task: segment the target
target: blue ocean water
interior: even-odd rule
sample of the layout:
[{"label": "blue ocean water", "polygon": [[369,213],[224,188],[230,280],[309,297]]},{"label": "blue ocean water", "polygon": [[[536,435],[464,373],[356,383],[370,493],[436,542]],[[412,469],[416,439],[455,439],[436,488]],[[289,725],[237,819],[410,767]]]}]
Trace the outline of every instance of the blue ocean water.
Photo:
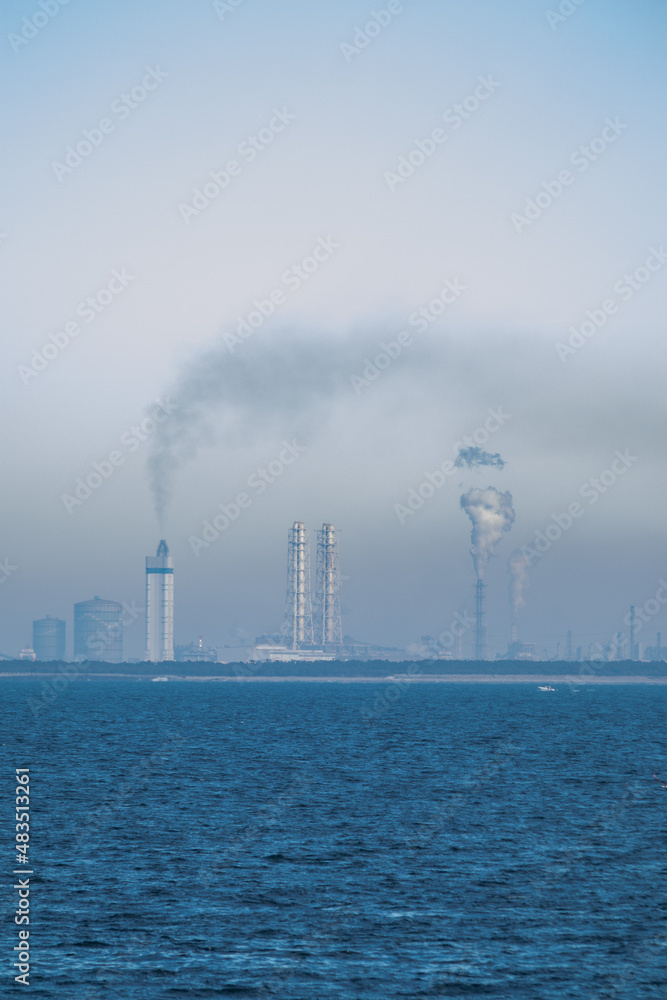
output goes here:
[{"label": "blue ocean water", "polygon": [[19,995],[13,977],[14,767],[31,768],[31,998],[142,1000],[221,997],[307,1000],[478,997],[542,1000],[667,997],[666,791],[652,775],[667,777],[666,689],[655,686],[587,687],[540,693],[532,684],[391,684],[75,681],[34,717],[27,700],[42,691],[38,680],[0,679],[0,856],[2,860],[1,995]]}]

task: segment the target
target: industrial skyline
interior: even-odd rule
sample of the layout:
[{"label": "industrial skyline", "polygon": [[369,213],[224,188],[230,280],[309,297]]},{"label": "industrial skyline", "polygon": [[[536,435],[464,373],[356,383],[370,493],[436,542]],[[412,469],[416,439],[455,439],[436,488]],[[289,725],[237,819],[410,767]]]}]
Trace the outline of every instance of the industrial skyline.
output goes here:
[{"label": "industrial skyline", "polygon": [[657,992],[666,981],[660,924],[667,764],[663,732],[667,677],[666,391],[667,232],[663,218],[667,137],[663,88],[667,0],[319,0],[204,0],[200,2],[3,0],[3,204],[0,220],[4,363],[0,368],[0,675],[4,777],[15,775],[14,903],[29,929],[15,930],[6,975],[74,1000],[219,995],[334,1000],[458,995],[585,1000]]},{"label": "industrial skyline", "polygon": [[[221,19],[212,4],[174,6],[163,19],[152,5],[66,5],[28,40],[19,36],[27,12],[18,0],[1,6],[12,87],[5,172],[8,197],[0,233],[6,303],[3,426],[14,428],[3,453],[2,537],[0,541],[0,650],[19,650],[31,642],[31,621],[48,614],[70,622],[72,605],[97,593],[140,608],[146,601],[136,562],[166,536],[178,570],[178,638],[223,647],[281,630],[285,524],[344,524],[346,633],[402,648],[474,609],[469,545],[461,526],[460,495],[491,486],[514,497],[515,522],[485,572],[487,634],[492,650],[504,649],[512,625],[505,597],[509,550],[533,549],[518,619],[519,636],[551,649],[573,629],[575,651],[624,629],[629,606],[653,600],[663,574],[662,540],[667,532],[661,430],[665,422],[663,323],[667,253],[656,207],[663,198],[664,111],[659,93],[667,10],[662,4],[574,4],[572,15],[550,24],[544,3],[410,4],[365,46],[348,49],[369,14],[354,0],[329,5],[325,20],[318,5],[239,4]],[[142,613],[124,632],[124,653],[140,660],[146,653]],[[460,449],[503,455],[483,472],[458,459]],[[636,635],[667,629],[662,604]],[[395,67],[406,62],[415,70],[400,80]],[[80,77],[81,52],[95,53]]]},{"label": "industrial skyline", "polygon": [[[207,661],[233,659],[235,649],[238,659],[296,659],[373,658],[493,660],[559,660],[574,662],[599,659],[618,660],[667,660],[667,648],[662,647],[661,631],[657,630],[655,644],[636,640],[641,630],[655,618],[667,601],[667,583],[661,580],[655,596],[639,608],[633,604],[623,619],[625,628],[614,630],[604,641],[575,643],[573,630],[567,630],[565,648],[558,638],[549,650],[536,642],[519,639],[516,620],[512,623],[508,640],[496,635],[491,649],[486,621],[486,586],[479,576],[471,593],[473,614],[456,614],[449,627],[434,635],[425,635],[401,649],[360,641],[343,634],[340,581],[339,533],[333,524],[325,522],[316,532],[317,554],[315,588],[311,589],[310,531],[303,521],[295,521],[288,531],[286,603],[281,633],[258,635],[254,640],[214,650],[205,646],[202,638],[174,647],[174,562],[165,539],[160,540],[155,557],[146,557],[146,601],[143,609],[99,597],[74,604],[73,659],[121,663],[126,658],[123,647],[124,630],[143,617],[145,622],[145,653],[142,658],[128,657],[133,662],[169,663],[178,658]],[[48,615],[32,622],[32,646],[24,646],[17,658],[42,661],[67,659],[66,621]],[[494,557],[495,542],[486,554]]]}]

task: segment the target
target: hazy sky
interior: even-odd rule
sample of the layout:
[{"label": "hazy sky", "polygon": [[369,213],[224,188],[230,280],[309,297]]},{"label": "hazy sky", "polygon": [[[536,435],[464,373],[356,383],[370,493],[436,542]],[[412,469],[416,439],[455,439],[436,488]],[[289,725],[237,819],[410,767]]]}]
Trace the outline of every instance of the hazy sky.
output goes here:
[{"label": "hazy sky", "polygon": [[[667,13],[662,0],[559,3],[538,0],[382,3],[247,0],[212,3],[5,0],[0,11],[5,92],[0,251],[6,297],[1,402],[4,429],[0,593],[0,652],[13,653],[30,641],[31,619],[52,613],[71,621],[73,602],[97,595],[143,605],[144,561],[160,540],[148,475],[151,459],[170,472],[165,534],[175,559],[176,642],[203,637],[214,646],[279,628],[283,612],[287,529],[297,517],[314,530],[327,520],[340,527],[346,633],[367,641],[403,645],[448,627],[455,612],[471,604],[470,523],[458,500],[471,487],[511,490],[516,518],[487,569],[491,645],[504,650],[510,628],[507,558],[576,502],[582,512],[531,568],[519,634],[551,650],[573,628],[576,645],[610,638],[629,609],[655,597],[665,565],[664,368],[663,319],[667,285],[667,234],[664,217],[664,53]],[[484,447],[503,456],[505,469],[456,470],[414,514],[400,514],[410,495],[476,431],[479,446],[490,410],[501,413]],[[252,501],[208,548],[192,544],[221,508],[245,491]],[[251,476],[287,454],[283,440],[298,454],[263,491]],[[79,505],[66,501],[97,464],[110,475]],[[360,381],[383,342],[397,355],[375,380]],[[271,314],[246,339],[236,335],[238,324],[258,307]],[[142,617],[125,632],[127,655],[143,655]],[[661,609],[637,637],[651,642],[667,621]],[[158,430],[140,423],[163,401]],[[589,483],[617,463],[598,488]]]}]

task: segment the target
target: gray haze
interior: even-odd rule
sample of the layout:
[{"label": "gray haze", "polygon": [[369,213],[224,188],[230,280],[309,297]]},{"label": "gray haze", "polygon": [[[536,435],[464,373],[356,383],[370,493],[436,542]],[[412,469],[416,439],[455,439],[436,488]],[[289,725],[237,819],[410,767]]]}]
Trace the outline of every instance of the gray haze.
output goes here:
[{"label": "gray haze", "polygon": [[518,550],[514,550],[508,559],[509,591],[510,606],[512,610],[513,618],[515,622],[520,612],[525,606],[525,594],[530,585],[529,570],[530,563],[527,555]]},{"label": "gray haze", "polygon": [[[184,386],[196,386],[203,398],[173,413],[88,500],[68,514],[60,498],[116,447],[127,428],[141,421],[141,408],[119,414],[106,434],[60,404],[58,434],[36,436],[35,462],[26,469],[8,454],[7,476],[30,495],[30,503],[11,514],[12,536],[5,546],[10,565],[18,566],[2,587],[7,650],[27,643],[31,618],[54,613],[71,621],[71,603],[97,595],[143,604],[143,561],[159,542],[145,472],[159,463],[169,476],[159,481],[162,497],[171,494],[166,536],[176,562],[176,641],[191,641],[201,632],[211,644],[232,643],[239,628],[250,637],[280,627],[284,600],[287,527],[299,516],[314,530],[326,519],[340,526],[346,632],[363,640],[401,644],[448,626],[454,611],[468,603],[472,582],[466,528],[451,478],[401,524],[393,511],[435,470],[458,455],[457,442],[483,425],[489,409],[510,415],[493,439],[509,462],[500,475],[518,501],[512,546],[529,545],[572,501],[581,501],[580,488],[610,466],[616,450],[630,448],[640,459],[534,563],[530,606],[522,614],[524,636],[550,648],[568,625],[585,641],[609,636],[621,625],[630,603],[640,604],[653,596],[663,571],[653,533],[666,517],[657,501],[662,472],[660,427],[666,416],[657,369],[642,376],[646,399],[641,410],[626,402],[628,359],[620,342],[582,360],[581,368],[554,367],[549,345],[530,335],[509,335],[503,347],[478,331],[476,340],[443,326],[418,341],[358,395],[350,381],[378,351],[378,343],[402,329],[400,315],[369,332],[269,331],[228,357],[211,348],[189,352],[176,376],[154,386],[152,397],[178,400]],[[280,454],[282,441],[296,439],[306,450],[213,545],[194,556],[189,540],[246,486],[249,477]],[[508,632],[506,582],[491,564],[487,569],[490,630],[501,650]],[[142,623],[127,630],[126,644],[130,654],[142,656]],[[522,378],[524,365],[545,372],[539,395]],[[646,505],[646,516],[637,521],[633,512],[638,494]],[[216,365],[221,376],[206,389],[206,368]],[[18,418],[28,427],[35,412],[23,407]],[[578,588],[585,588],[589,610],[583,615]],[[479,341],[485,343],[484,364],[479,361]],[[48,401],[50,382],[38,387]],[[644,630],[654,634],[659,618]],[[44,490],[44,476],[55,488]]]}]

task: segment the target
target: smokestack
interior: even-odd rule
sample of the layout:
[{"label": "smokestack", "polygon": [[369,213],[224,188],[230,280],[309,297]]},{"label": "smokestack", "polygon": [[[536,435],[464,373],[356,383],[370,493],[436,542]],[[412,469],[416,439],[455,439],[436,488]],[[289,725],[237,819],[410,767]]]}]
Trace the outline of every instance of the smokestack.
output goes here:
[{"label": "smokestack", "polygon": [[308,532],[303,522],[295,522],[288,534],[288,563],[286,607],[283,631],[286,639],[294,650],[314,645],[314,640],[310,583],[310,561]]},{"label": "smokestack", "polygon": [[517,625],[513,624],[511,628],[511,643],[516,645],[517,641]]},{"label": "smokestack", "polygon": [[476,586],[476,614],[475,633],[474,656],[474,660],[486,660],[488,655],[487,650],[487,637],[485,607],[485,589],[482,580],[478,579]]},{"label": "smokestack", "polygon": [[626,641],[624,633],[620,631],[616,635],[616,639],[617,653],[616,657],[619,661],[624,659],[626,654]]},{"label": "smokestack", "polygon": [[477,577],[476,594],[476,617],[474,647],[474,656],[476,660],[485,660],[488,656],[483,577],[489,561],[495,554],[495,549],[503,534],[510,530],[515,518],[511,493],[507,492],[500,492],[493,487],[488,487],[484,490],[472,489],[460,497],[460,504],[472,522],[471,540],[472,544],[471,552]]},{"label": "smokestack", "polygon": [[342,645],[342,623],[340,607],[340,582],[337,533],[333,525],[325,523],[317,534],[316,612],[316,641],[326,647]]},{"label": "smokestack", "polygon": [[173,661],[174,657],[173,642],[173,581],[174,577],[173,558],[169,556],[169,550],[165,540],[161,540],[158,547],[156,557],[146,557],[146,650],[145,659],[152,662]]},{"label": "smokestack", "polygon": [[573,662],[573,646],[572,641],[573,635],[572,630],[568,630],[567,634],[566,657],[568,662]]},{"label": "smokestack", "polygon": [[636,657],[635,648],[635,606],[631,606],[630,611],[630,642],[629,659],[633,661]]}]

